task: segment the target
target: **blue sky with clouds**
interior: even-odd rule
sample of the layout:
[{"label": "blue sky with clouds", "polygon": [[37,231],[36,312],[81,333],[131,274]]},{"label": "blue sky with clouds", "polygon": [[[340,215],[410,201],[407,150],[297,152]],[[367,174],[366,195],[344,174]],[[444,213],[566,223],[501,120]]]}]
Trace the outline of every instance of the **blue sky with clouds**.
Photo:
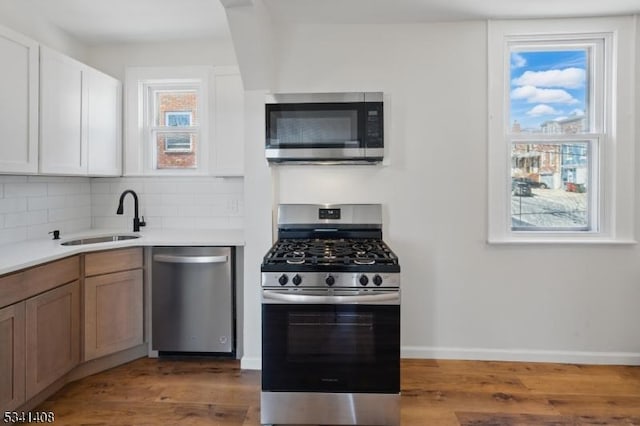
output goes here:
[{"label": "blue sky with clouds", "polygon": [[587,65],[588,52],[585,48],[576,50],[548,51],[512,51],[510,71],[511,125],[517,120],[523,130],[540,131],[540,126],[544,121],[566,118],[576,114],[581,115],[586,109]]}]

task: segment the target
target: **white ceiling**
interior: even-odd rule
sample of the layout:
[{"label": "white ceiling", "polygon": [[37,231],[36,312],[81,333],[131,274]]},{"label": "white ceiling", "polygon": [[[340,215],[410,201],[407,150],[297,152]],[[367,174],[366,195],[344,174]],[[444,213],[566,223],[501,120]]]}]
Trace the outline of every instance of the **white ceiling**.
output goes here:
[{"label": "white ceiling", "polygon": [[274,18],[286,21],[300,22],[351,23],[390,23],[452,21],[475,19],[506,18],[565,17],[601,16],[640,13],[640,0],[263,0]]},{"label": "white ceiling", "polygon": [[15,2],[27,3],[33,11],[51,23],[65,31],[75,38],[89,45],[109,43],[128,43],[209,38],[230,38],[229,30],[225,11],[219,0],[107,0],[103,1],[91,0],[9,0]]},{"label": "white ceiling", "polygon": [[[89,45],[108,43],[127,43],[205,38],[229,38],[230,34],[224,9],[219,0],[108,0],[104,1],[78,0],[4,0],[26,4],[47,21],[63,29],[71,35]],[[505,18],[589,16],[640,13],[640,0],[262,0],[269,11],[273,21],[333,23],[380,23],[425,22],[494,18]]]}]

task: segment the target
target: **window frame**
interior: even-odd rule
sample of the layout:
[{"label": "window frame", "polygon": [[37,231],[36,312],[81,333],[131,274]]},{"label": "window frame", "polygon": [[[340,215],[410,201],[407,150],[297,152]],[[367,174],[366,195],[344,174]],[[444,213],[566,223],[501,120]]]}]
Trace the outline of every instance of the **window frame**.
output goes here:
[{"label": "window frame", "polygon": [[[633,71],[635,27],[632,17],[610,18],[488,21],[488,142],[489,150],[488,173],[488,243],[591,243],[595,242],[614,243],[634,243],[633,229],[634,131],[632,123],[623,111],[633,112],[633,97],[627,94],[634,93]],[[521,134],[515,139],[510,131],[511,110],[510,95],[510,61],[512,46],[532,43],[536,46],[564,42],[568,44],[592,41],[596,39],[603,39],[602,69],[595,72],[602,73],[602,86],[594,91],[604,109],[601,115],[601,124],[595,121],[598,112],[594,111],[598,99],[589,101],[590,132],[579,134]],[[590,221],[590,230],[559,229],[513,230],[511,223],[511,156],[513,143],[528,143],[532,144],[581,142],[588,140],[591,148]],[[599,77],[593,75],[588,83],[594,85]]]},{"label": "window frame", "polygon": [[[212,130],[214,105],[212,92],[214,68],[207,66],[188,66],[184,67],[127,67],[126,78],[126,93],[125,116],[127,121],[124,166],[127,175],[180,176],[201,176],[210,174],[211,154],[213,149],[211,137],[214,133]],[[195,89],[198,96],[198,116],[194,125],[190,127],[158,126],[155,120],[153,107],[155,103],[150,98],[153,92],[152,88]],[[197,134],[196,168],[156,168],[157,154],[153,136],[153,132],[162,132],[191,133],[190,143],[193,149],[193,134]],[[177,151],[168,151],[172,153],[180,153]]]}]

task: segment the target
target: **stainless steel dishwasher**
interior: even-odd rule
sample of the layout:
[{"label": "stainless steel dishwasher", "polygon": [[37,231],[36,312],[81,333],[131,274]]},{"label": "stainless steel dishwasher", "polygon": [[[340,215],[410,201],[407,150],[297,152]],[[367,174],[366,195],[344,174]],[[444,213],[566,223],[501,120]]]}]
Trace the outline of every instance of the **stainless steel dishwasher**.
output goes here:
[{"label": "stainless steel dishwasher", "polygon": [[160,355],[175,353],[201,353],[233,355],[235,351],[234,308],[234,247],[153,247],[152,252],[152,349],[159,351]]}]

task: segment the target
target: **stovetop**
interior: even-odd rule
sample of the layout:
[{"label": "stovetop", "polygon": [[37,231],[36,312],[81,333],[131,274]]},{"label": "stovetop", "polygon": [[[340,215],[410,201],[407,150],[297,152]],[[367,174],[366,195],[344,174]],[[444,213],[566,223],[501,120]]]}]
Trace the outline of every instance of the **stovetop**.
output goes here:
[{"label": "stovetop", "polygon": [[400,268],[397,257],[381,239],[359,238],[285,238],[277,241],[265,256],[261,268],[261,272],[383,272],[388,273],[399,272]]}]

